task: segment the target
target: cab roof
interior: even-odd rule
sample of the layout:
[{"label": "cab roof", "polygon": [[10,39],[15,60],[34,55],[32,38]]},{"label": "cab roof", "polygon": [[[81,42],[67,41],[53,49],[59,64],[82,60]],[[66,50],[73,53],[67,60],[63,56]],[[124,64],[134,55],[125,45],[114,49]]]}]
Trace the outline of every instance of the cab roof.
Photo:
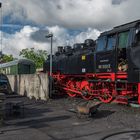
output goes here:
[{"label": "cab roof", "polygon": [[106,31],[100,34],[100,36],[103,36],[116,33],[129,30],[131,28],[135,27],[140,24],[140,20],[136,20],[136,21],[131,22],[117,26],[112,29],[113,30]]}]

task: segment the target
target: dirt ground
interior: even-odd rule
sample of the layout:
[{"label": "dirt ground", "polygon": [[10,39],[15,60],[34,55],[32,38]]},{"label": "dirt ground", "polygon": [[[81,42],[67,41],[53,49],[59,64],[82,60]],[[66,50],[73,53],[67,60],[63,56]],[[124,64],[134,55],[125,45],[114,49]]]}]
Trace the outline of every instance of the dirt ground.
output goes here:
[{"label": "dirt ground", "polygon": [[76,113],[72,112],[71,109],[75,109],[77,105],[84,101],[79,98],[66,98],[52,99],[46,102],[42,101],[29,100],[28,98],[24,97],[16,96],[18,97],[8,98],[6,102],[15,101],[24,101],[24,114],[22,111],[20,115],[14,115],[12,114],[5,119],[5,124],[0,127],[0,140],[140,140],[140,108],[133,108],[129,106],[124,105],[112,104],[103,104],[99,107],[98,112],[91,117],[84,116],[81,118],[77,117]]}]

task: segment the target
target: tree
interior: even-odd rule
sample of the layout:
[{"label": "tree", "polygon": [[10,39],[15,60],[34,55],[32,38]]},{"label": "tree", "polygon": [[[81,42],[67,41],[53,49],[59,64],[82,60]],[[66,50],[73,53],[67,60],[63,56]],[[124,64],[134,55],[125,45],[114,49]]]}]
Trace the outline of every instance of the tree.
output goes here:
[{"label": "tree", "polygon": [[20,51],[20,56],[24,57],[25,58],[29,59],[35,62],[36,68],[42,68],[43,67],[43,63],[44,63],[47,57],[47,51],[45,50],[35,50],[34,48],[28,49],[30,48],[27,48]]},{"label": "tree", "polygon": [[4,63],[9,62],[14,60],[14,59],[13,55],[1,54],[0,61],[2,63]]}]

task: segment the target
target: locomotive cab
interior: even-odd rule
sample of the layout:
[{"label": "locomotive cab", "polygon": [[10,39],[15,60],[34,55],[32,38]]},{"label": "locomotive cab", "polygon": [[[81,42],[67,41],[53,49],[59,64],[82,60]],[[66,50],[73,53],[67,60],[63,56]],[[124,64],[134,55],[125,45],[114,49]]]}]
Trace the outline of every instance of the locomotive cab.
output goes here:
[{"label": "locomotive cab", "polygon": [[[138,72],[140,68],[140,26],[139,28],[140,21],[136,21],[131,23],[130,23],[115,27],[112,30],[102,33],[97,40],[96,57],[96,72],[99,73],[127,73],[128,75],[128,81],[132,82],[140,81],[140,78],[139,80],[135,80],[133,79],[138,79],[139,75]],[[137,75],[133,77],[133,73]]]},{"label": "locomotive cab", "polygon": [[114,58],[115,54],[116,39],[116,35],[114,34],[108,35],[104,34],[100,34],[102,35],[98,38],[97,42],[96,53],[96,72],[99,73],[106,73],[115,72],[115,56]]},{"label": "locomotive cab", "polygon": [[127,52],[128,43],[129,31],[122,31],[124,32],[120,32],[118,35],[118,39],[117,52],[116,51],[117,57],[117,71],[120,72],[127,72],[128,68]]}]

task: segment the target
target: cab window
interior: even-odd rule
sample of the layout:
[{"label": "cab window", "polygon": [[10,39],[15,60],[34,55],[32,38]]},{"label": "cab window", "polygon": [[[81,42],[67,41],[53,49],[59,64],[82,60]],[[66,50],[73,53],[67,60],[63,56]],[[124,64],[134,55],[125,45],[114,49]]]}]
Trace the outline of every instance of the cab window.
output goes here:
[{"label": "cab window", "polygon": [[117,47],[122,48],[126,48],[128,39],[128,33],[130,32],[123,32],[119,34],[119,46]]},{"label": "cab window", "polygon": [[116,44],[116,36],[115,35],[113,36],[108,37],[107,48],[107,50],[113,50]]},{"label": "cab window", "polygon": [[100,37],[97,41],[97,52],[103,51],[105,49],[106,43],[106,37]]}]

